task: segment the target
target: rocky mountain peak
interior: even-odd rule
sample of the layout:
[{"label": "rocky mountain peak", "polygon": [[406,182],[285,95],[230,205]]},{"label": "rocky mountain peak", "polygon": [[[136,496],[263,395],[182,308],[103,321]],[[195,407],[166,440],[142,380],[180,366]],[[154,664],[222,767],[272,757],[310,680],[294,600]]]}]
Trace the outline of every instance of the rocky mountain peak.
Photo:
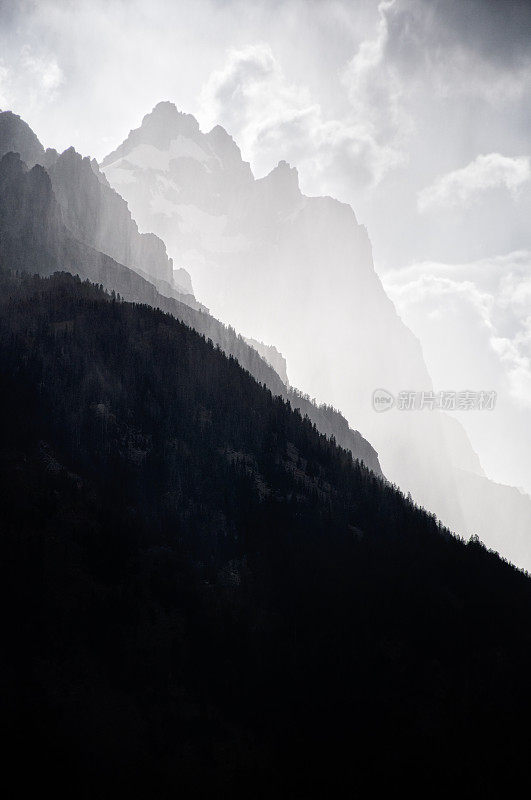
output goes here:
[{"label": "rocky mountain peak", "polygon": [[21,119],[18,115],[10,111],[0,111],[0,157],[9,152],[15,152],[19,153],[23,161],[30,167],[36,163],[41,161],[45,151],[39,140],[28,124]]},{"label": "rocky mountain peak", "polygon": [[157,104],[150,113],[144,116],[140,129],[150,133],[157,133],[161,132],[193,138],[200,132],[199,123],[193,115],[179,111],[174,103],[167,101],[162,101]]},{"label": "rocky mountain peak", "polygon": [[3,176],[22,173],[26,169],[25,164],[22,160],[20,154],[14,151],[9,151],[4,154],[0,160],[0,174]]},{"label": "rocky mountain peak", "polygon": [[2,185],[20,180],[24,177],[26,189],[29,186],[34,191],[36,196],[45,197],[52,197],[52,191],[51,183],[47,172],[40,164],[36,164],[30,170],[22,159],[19,153],[10,151],[3,156],[0,160],[0,181]]},{"label": "rocky mountain peak", "polygon": [[200,133],[199,123],[193,115],[180,112],[174,104],[168,101],[164,101],[157,104],[149,114],[145,115],[139,128],[131,130],[126,140],[103,160],[102,167],[120,158],[126,157],[132,150],[142,145],[147,145],[160,150],[169,150],[172,141],[180,137],[197,141],[204,135]]},{"label": "rocky mountain peak", "polygon": [[250,168],[247,162],[243,162],[240,149],[231,135],[220,125],[216,125],[210,132],[205,135],[205,139],[226,168],[230,168],[239,167],[245,164],[250,174]]},{"label": "rocky mountain peak", "polygon": [[275,198],[276,202],[273,204],[278,207],[286,207],[301,199],[302,195],[299,184],[299,177],[297,169],[284,160],[281,160],[273,170],[263,178],[257,181],[257,185],[262,187],[265,192],[271,199]]}]

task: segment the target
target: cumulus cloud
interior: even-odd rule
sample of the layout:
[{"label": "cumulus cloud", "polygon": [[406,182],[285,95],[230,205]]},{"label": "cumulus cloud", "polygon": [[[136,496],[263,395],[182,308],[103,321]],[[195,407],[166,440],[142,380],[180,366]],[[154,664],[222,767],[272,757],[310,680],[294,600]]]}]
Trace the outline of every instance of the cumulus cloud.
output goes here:
[{"label": "cumulus cloud", "polygon": [[426,362],[435,386],[439,389],[495,390],[498,397],[495,412],[472,414],[461,413],[460,420],[466,429],[487,473],[499,481],[522,486],[531,494],[531,250],[520,250],[500,256],[459,263],[422,262],[384,275],[384,285],[403,319],[421,340]]},{"label": "cumulus cloud", "polygon": [[238,49],[233,49],[229,52],[224,66],[210,75],[201,92],[201,103],[207,121],[211,124],[221,121],[237,138],[243,149],[251,158],[264,151],[276,146],[285,147],[282,135],[292,130],[292,139],[308,137],[320,115],[320,107],[312,103],[308,89],[288,82],[269,44],[260,42]]},{"label": "cumulus cloud", "polygon": [[343,72],[342,81],[346,88],[349,96],[353,117],[362,120],[368,134],[376,141],[404,142],[413,129],[413,120],[405,110],[404,99],[404,85],[395,66],[385,58],[389,37],[389,16],[396,8],[396,0],[385,0],[378,5],[378,21],[375,36],[363,41]]},{"label": "cumulus cloud", "polygon": [[203,87],[201,98],[204,119],[210,124],[221,122],[237,139],[245,156],[261,171],[268,171],[281,157],[297,165],[308,191],[342,191],[342,185],[374,186],[378,184],[389,170],[404,162],[406,156],[397,144],[397,129],[406,130],[399,112],[399,89],[384,72],[382,63],[386,37],[386,11],[394,2],[380,3],[378,25],[375,37],[366,39],[343,71],[342,82],[348,101],[348,112],[340,118],[328,118],[307,87],[288,80],[270,45],[266,43],[258,43],[230,51],[223,68],[213,72]]},{"label": "cumulus cloud", "polygon": [[498,153],[492,153],[485,155],[478,155],[475,160],[464,167],[440,176],[435,182],[418,193],[417,200],[418,211],[424,212],[436,207],[453,206],[466,206],[485,190],[498,187],[504,187],[515,195],[520,186],[531,179],[531,169],[529,156],[513,157],[504,156]]},{"label": "cumulus cloud", "polygon": [[[462,264],[420,263],[403,270],[388,273],[384,280],[386,288],[406,320],[411,323],[423,339],[429,339],[437,351],[431,358],[436,371],[436,364],[451,364],[454,370],[464,369],[462,374],[474,367],[472,361],[485,356],[493,383],[506,386],[515,404],[531,410],[531,251],[518,251],[509,254]],[[455,324],[460,332],[453,351],[449,352],[451,339],[448,328]],[[471,340],[474,346],[467,350]],[[432,335],[437,327],[437,336]]]}]

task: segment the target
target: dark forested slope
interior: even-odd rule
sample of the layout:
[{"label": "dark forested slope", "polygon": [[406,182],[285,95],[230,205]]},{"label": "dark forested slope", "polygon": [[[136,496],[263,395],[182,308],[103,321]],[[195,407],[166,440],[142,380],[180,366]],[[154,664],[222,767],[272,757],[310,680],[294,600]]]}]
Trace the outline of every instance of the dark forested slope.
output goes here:
[{"label": "dark forested slope", "polygon": [[341,449],[197,333],[162,311],[112,300],[98,288],[65,274],[44,278],[0,273],[0,478],[2,487],[0,557],[3,618],[1,671],[3,728],[9,735],[8,761],[22,797],[30,789],[85,798],[150,797],[338,797],[362,787],[374,797],[380,788],[456,796],[507,796],[527,771],[531,654],[531,581],[476,542],[465,545]]}]

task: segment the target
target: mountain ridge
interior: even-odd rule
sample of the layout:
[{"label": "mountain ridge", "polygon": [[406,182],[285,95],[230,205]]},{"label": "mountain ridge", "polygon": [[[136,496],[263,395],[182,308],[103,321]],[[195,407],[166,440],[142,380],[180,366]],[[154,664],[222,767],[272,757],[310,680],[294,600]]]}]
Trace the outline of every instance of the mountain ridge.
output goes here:
[{"label": "mountain ridge", "polygon": [[48,173],[42,166],[38,165],[28,171],[18,155],[9,152],[0,160],[0,208],[2,215],[0,222],[1,243],[0,261],[6,268],[30,269],[40,274],[50,274],[58,270],[67,270],[101,284],[131,301],[148,303],[175,315],[233,356],[260,382],[265,382],[273,393],[289,399],[315,422],[326,435],[335,437],[340,444],[348,448],[379,475],[381,471],[376,451],[357,431],[350,429],[344,417],[332,408],[320,407],[284,384],[275,371],[233,329],[222,324],[200,309],[195,309],[173,297],[159,292],[152,282],[91,246],[77,240],[64,225],[62,210],[56,200]]},{"label": "mountain ridge", "polygon": [[[474,474],[482,475],[481,464],[462,426],[440,411],[375,413],[370,402],[375,389],[382,387],[396,396],[403,391],[430,392],[433,388],[418,338],[403,324],[374,267],[371,244],[366,228],[359,224],[353,208],[330,197],[306,197],[300,190],[296,169],[282,161],[266,176],[255,179],[240,154],[240,175],[232,164],[230,171],[216,156],[207,134],[193,124],[194,143],[202,148],[203,157],[196,158],[182,146],[171,152],[172,131],[179,127],[181,114],[172,103],[156,106],[118,149],[104,159],[101,166],[111,184],[127,198],[135,217],[163,238],[176,263],[184,263],[193,275],[197,294],[218,317],[229,321],[249,339],[274,345],[286,361],[292,382],[313,397],[324,398],[354,423],[377,449],[384,474],[426,508],[432,509],[448,526],[464,535],[478,534],[485,542],[498,545],[500,516],[492,496],[498,493],[494,483],[472,481]],[[531,497],[525,505],[514,492],[507,528],[515,533],[506,541],[506,553],[523,565],[531,566]],[[138,151],[138,142],[150,142],[157,158]],[[478,517],[476,504],[488,506],[495,515]],[[462,470],[471,472],[471,481],[462,481]]]}]

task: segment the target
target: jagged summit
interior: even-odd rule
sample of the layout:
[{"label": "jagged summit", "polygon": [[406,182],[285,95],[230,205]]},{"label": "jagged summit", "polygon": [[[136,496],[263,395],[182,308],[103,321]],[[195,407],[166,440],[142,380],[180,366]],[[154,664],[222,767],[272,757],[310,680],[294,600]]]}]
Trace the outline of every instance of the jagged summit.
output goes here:
[{"label": "jagged summit", "polygon": [[27,167],[25,163],[18,152],[14,151],[9,151],[0,157],[0,163],[2,166],[2,174],[8,174],[23,171],[27,171]]},{"label": "jagged summit", "polygon": [[20,153],[22,160],[30,167],[41,161],[45,153],[44,148],[38,138],[26,122],[20,118],[20,116],[10,111],[0,111],[0,157],[4,154],[11,151]]},{"label": "jagged summit", "polygon": [[[331,197],[306,197],[301,191],[297,169],[282,160],[266,175],[256,180],[231,136],[218,125],[205,134],[171,103],[158,105],[117,151],[103,161],[108,180],[128,202],[135,219],[162,237],[176,264],[185,264],[192,273],[197,294],[219,317],[256,342],[272,342],[286,358],[293,383],[343,412],[379,450],[384,474],[463,535],[474,533],[520,563],[529,563],[526,543],[531,507],[521,511],[513,496],[511,503],[512,546],[502,546],[495,538],[500,528],[498,492],[478,471],[478,461],[464,433],[440,414],[375,413],[371,400],[375,388],[383,387],[395,395],[407,389],[430,390],[431,382],[418,340],[401,321],[374,268],[371,245],[366,229],[358,223],[352,207]],[[166,125],[171,145],[160,151],[134,139]],[[174,136],[183,125],[190,125],[194,139]],[[479,519],[478,508],[486,509]]]},{"label": "jagged summit", "polygon": [[138,128],[131,130],[126,140],[103,160],[102,168],[121,157],[127,156],[134,149],[140,146],[150,146],[160,150],[169,150],[173,141],[181,138],[196,141],[203,137],[199,127],[199,123],[193,115],[179,111],[173,102],[163,101],[157,104],[150,113],[146,114]]},{"label": "jagged summit", "polygon": [[32,188],[39,188],[41,196],[44,193],[47,197],[51,197],[53,193],[49,177],[46,171],[40,164],[36,164],[31,167],[27,165],[18,152],[9,151],[0,158],[0,184],[13,180],[14,176],[20,179],[25,175],[25,180],[32,185]]},{"label": "jagged summit", "polygon": [[228,139],[232,143],[236,144],[234,139],[226,130],[222,125],[216,124],[211,130],[208,135]]},{"label": "jagged summit", "polygon": [[220,125],[216,125],[212,130],[207,133],[205,137],[215,153],[226,167],[240,166],[243,164],[248,167],[247,163],[243,162],[241,152],[239,147],[232,136]]},{"label": "jagged summit", "polygon": [[[169,170],[177,174],[186,175],[197,191],[206,191],[210,194],[216,194],[220,187],[214,185],[222,172],[231,174],[238,184],[247,183],[252,180],[250,165],[243,161],[239,147],[225,129],[218,125],[207,133],[202,133],[198,121],[193,115],[179,111],[173,102],[164,101],[157,104],[149,114],[145,115],[140,126],[132,130],[122,144],[101,162],[102,170],[112,172],[111,184],[127,183],[140,174],[149,171],[161,174]],[[169,206],[165,200],[160,204],[155,197],[153,205],[161,207],[161,214],[169,213]],[[175,193],[170,192],[171,200],[175,200]]]},{"label": "jagged summit", "polygon": [[149,112],[143,117],[142,126],[149,120],[158,116],[165,117],[169,117],[181,114],[181,112],[177,108],[176,104],[171,101],[159,101],[154,107],[151,112]]},{"label": "jagged summit", "polygon": [[258,181],[257,184],[267,188],[267,192],[273,192],[276,196],[275,200],[282,208],[303,197],[299,185],[299,177],[297,169],[284,160],[281,160],[268,175]]},{"label": "jagged summit", "polygon": [[[61,210],[62,221],[75,238],[149,279],[167,296],[176,297],[196,308],[203,307],[195,301],[190,276],[179,264],[175,269],[172,259],[168,257],[164,243],[152,233],[141,233],[124,199],[112,188],[95,160],[79,154],[72,145],[59,154],[53,147],[45,150],[29,126],[18,115],[4,111],[0,116],[0,159],[4,155],[3,174],[25,171],[28,166],[33,174],[27,179],[41,184],[40,193],[44,197],[48,188],[53,191]],[[157,114],[180,115],[175,108],[168,110],[167,104],[157,109]]]},{"label": "jagged summit", "polygon": [[294,172],[298,176],[298,172],[296,168],[291,166],[288,162],[284,160],[280,160],[277,165],[272,172],[278,171],[284,173],[287,171]]},{"label": "jagged summit", "polygon": [[196,135],[200,132],[198,120],[192,115],[178,110],[175,104],[169,101],[160,101],[149,114],[145,115],[142,121],[141,129],[152,132],[157,131],[162,128],[169,133],[176,133],[191,137]]},{"label": "jagged summit", "polygon": [[[58,270],[70,272],[95,282],[131,301],[151,305],[169,312],[197,330],[231,355],[261,383],[266,383],[272,393],[288,399],[294,393],[273,369],[259,354],[231,329],[225,327],[208,313],[207,309],[194,299],[189,274],[182,268],[174,268],[162,241],[150,233],[139,233],[123,199],[114,191],[99,183],[91,160],[70,149],[56,158],[49,169],[37,164],[29,170],[18,153],[10,151],[0,161],[0,267],[48,275]],[[377,453],[359,433],[350,429],[345,419],[338,413],[317,408],[306,398],[293,395],[298,408],[314,422],[325,435],[331,436],[381,476]],[[281,358],[277,351],[270,347],[272,355]]]}]

